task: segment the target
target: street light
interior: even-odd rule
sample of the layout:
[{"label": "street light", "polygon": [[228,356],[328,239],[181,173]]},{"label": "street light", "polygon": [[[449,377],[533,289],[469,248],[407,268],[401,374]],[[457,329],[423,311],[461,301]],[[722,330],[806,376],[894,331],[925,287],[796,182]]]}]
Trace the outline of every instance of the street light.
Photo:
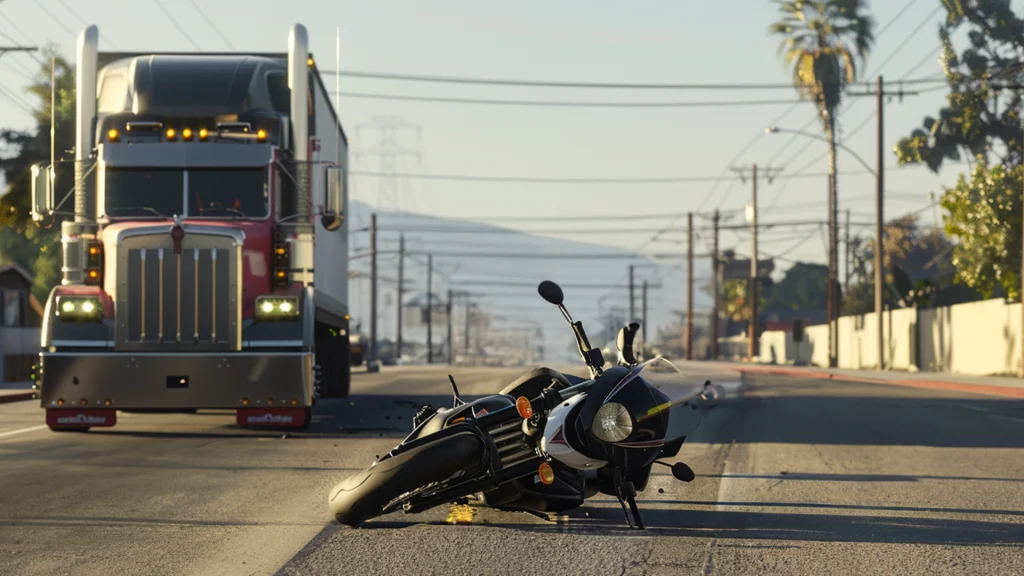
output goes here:
[{"label": "street light", "polygon": [[[784,133],[788,133],[807,137],[828,143],[828,140],[822,136],[807,132],[776,127],[776,126],[765,128],[765,134]],[[852,156],[871,174],[877,176],[877,171],[875,170],[853,150],[840,143],[836,143],[836,147],[848,152]]]},{"label": "street light", "polygon": [[[883,231],[884,172],[882,142],[882,118],[880,105],[879,110],[879,133],[877,170],[871,168],[869,164],[850,148],[842,144],[835,143],[836,147],[845,151],[853,157],[870,173],[876,177],[876,216],[875,229],[876,233],[875,258],[875,310],[878,324],[877,329],[879,364],[879,369],[884,369],[884,340],[882,298],[884,275],[881,270],[884,256]],[[828,143],[827,139],[819,135],[798,130],[783,129],[773,126],[765,129],[765,134],[782,133],[789,133],[803,136]],[[879,78],[879,98],[881,98],[881,82]],[[838,350],[836,350],[837,363],[838,365]],[[835,326],[838,332],[838,319]],[[838,261],[835,265],[838,271]],[[831,326],[832,319],[828,319]]]}]

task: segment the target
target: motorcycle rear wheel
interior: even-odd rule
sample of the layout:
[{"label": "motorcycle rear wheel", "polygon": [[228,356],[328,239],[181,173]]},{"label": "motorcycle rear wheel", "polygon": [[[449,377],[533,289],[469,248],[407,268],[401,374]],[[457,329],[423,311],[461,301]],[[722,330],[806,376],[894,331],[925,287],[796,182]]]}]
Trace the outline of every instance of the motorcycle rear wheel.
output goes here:
[{"label": "motorcycle rear wheel", "polygon": [[460,432],[434,441],[379,461],[373,466],[349,477],[331,489],[328,501],[329,507],[338,522],[345,525],[355,527],[367,520],[383,515],[388,504],[401,496],[434,483],[442,483],[462,472],[470,475],[481,469],[486,453],[486,447],[480,437],[470,432]]}]

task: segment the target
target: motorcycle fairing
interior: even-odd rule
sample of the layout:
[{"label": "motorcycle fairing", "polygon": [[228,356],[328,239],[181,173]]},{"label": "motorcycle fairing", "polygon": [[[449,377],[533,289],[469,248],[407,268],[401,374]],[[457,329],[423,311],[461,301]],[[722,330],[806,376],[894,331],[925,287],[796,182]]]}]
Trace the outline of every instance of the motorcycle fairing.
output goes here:
[{"label": "motorcycle fairing", "polygon": [[494,395],[478,399],[455,408],[441,408],[405,441],[427,436],[459,422],[468,417],[478,417],[488,413],[492,413],[515,405],[515,399],[507,395]]}]

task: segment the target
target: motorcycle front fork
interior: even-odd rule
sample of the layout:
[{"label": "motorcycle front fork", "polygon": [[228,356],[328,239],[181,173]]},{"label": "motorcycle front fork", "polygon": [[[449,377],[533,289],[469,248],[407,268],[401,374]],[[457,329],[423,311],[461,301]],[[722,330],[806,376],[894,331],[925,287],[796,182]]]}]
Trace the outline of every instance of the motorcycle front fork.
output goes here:
[{"label": "motorcycle front fork", "polygon": [[625,478],[621,470],[617,468],[614,473],[613,478],[617,497],[626,519],[627,523],[631,529],[635,529],[644,530],[645,528],[636,500],[637,492],[633,483]]}]

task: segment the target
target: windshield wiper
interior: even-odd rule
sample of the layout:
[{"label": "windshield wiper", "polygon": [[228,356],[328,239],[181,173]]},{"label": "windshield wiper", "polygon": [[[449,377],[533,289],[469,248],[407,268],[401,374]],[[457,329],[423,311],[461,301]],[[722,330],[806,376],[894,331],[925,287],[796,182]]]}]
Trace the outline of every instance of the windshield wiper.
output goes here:
[{"label": "windshield wiper", "polygon": [[120,206],[110,207],[105,210],[108,212],[138,210],[151,213],[162,218],[170,218],[170,217],[149,206],[137,205],[139,206]]},{"label": "windshield wiper", "polygon": [[237,218],[249,218],[249,216],[243,212],[234,208],[228,207],[214,207],[210,208],[200,209],[200,216],[205,216],[207,212],[212,212],[223,211],[228,213]]}]

